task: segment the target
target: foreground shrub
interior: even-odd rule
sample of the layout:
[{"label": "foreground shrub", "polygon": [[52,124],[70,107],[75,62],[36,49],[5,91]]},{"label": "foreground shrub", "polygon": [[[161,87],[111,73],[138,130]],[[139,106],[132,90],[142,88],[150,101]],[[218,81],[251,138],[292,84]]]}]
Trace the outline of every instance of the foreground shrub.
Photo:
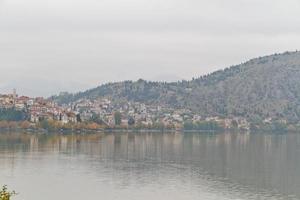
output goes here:
[{"label": "foreground shrub", "polygon": [[15,191],[9,192],[7,186],[3,186],[1,191],[0,192],[0,200],[11,200],[11,197],[15,195],[16,195]]}]

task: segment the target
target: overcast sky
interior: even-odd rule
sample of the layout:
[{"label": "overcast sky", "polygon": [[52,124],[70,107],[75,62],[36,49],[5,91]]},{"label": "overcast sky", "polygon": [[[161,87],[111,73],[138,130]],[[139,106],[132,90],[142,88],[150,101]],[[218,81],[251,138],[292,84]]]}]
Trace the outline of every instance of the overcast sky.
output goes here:
[{"label": "overcast sky", "polygon": [[190,79],[256,57],[300,48],[300,0],[294,0],[122,0],[0,0],[0,93],[8,92],[15,88],[22,94],[38,96],[46,96],[63,91],[78,91],[94,87],[102,83],[116,81],[141,78],[149,80],[163,80]]}]

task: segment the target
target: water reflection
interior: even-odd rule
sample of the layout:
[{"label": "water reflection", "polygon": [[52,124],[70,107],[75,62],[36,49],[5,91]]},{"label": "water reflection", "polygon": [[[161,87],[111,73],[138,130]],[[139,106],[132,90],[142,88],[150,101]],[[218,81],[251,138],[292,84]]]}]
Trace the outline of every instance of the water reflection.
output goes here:
[{"label": "water reflection", "polygon": [[[300,199],[300,148],[300,135],[292,134],[283,135],[241,134],[226,133],[222,134],[167,134],[151,133],[135,134],[131,133],[125,134],[62,135],[36,135],[20,133],[2,133],[0,137],[0,181],[15,186],[22,194],[31,193],[19,198],[37,200],[41,198],[50,200],[51,195],[32,194],[33,188],[28,186],[28,183],[46,194],[49,183],[58,192],[63,193],[64,198],[80,199],[80,194],[73,191],[79,188],[89,192],[90,200],[104,195],[106,199],[165,199],[267,199]],[[64,186],[66,182],[70,186]]]}]

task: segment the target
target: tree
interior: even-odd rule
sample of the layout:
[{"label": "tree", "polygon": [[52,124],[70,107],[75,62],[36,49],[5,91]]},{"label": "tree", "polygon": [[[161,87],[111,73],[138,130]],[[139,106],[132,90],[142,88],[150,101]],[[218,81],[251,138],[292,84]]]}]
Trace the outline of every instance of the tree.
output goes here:
[{"label": "tree", "polygon": [[287,131],[287,126],[286,124],[279,121],[276,121],[272,123],[272,131],[274,132],[283,133]]},{"label": "tree", "polygon": [[49,130],[50,128],[50,126],[49,121],[44,119],[45,120],[40,121],[38,125],[38,127],[42,128],[46,130]]},{"label": "tree", "polygon": [[130,116],[128,119],[128,125],[131,126],[135,124],[135,122],[134,118]]},{"label": "tree", "polygon": [[28,121],[25,121],[21,122],[19,126],[23,129],[26,129],[30,128],[30,123]]},{"label": "tree", "polygon": [[87,129],[91,130],[95,130],[99,128],[99,125],[96,123],[91,123],[87,124]]},{"label": "tree", "polygon": [[15,121],[20,121],[24,120],[28,117],[27,114],[23,111],[18,111],[13,108],[8,108],[10,109],[0,109],[0,120]]},{"label": "tree", "polygon": [[6,120],[2,121],[0,119],[0,128],[8,128],[9,126],[9,125],[8,121],[4,121]]},{"label": "tree", "polygon": [[76,117],[77,122],[82,122],[82,120],[80,114],[77,114]]},{"label": "tree", "polygon": [[99,114],[97,114],[93,113],[91,119],[90,117],[90,121],[98,124],[103,124],[103,120],[100,118]]},{"label": "tree", "polygon": [[232,120],[231,124],[233,128],[238,128],[238,122],[236,120]]},{"label": "tree", "polygon": [[16,192],[14,191],[10,192],[8,191],[7,186],[3,186],[1,191],[0,192],[0,200],[10,200],[12,196],[16,195]]},{"label": "tree", "polygon": [[18,123],[15,121],[10,121],[8,122],[9,126],[10,129],[14,129],[18,127]]},{"label": "tree", "polygon": [[119,113],[118,111],[114,113],[115,126],[116,125],[121,125],[122,116],[120,112]]},{"label": "tree", "polygon": [[193,130],[194,128],[194,123],[191,121],[188,121],[184,122],[184,123],[183,127],[184,125],[184,130]]}]

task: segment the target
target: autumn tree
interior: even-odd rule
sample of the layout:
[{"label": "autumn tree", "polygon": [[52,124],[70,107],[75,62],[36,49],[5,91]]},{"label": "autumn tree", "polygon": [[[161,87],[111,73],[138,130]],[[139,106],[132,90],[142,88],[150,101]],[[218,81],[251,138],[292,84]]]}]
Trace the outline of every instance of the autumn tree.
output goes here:
[{"label": "autumn tree", "polygon": [[1,191],[0,192],[0,200],[10,200],[12,196],[16,195],[16,192],[15,191],[9,192],[7,186],[3,186]]},{"label": "autumn tree", "polygon": [[20,128],[25,129],[26,129],[30,128],[31,124],[27,121],[24,121],[19,124]]}]

